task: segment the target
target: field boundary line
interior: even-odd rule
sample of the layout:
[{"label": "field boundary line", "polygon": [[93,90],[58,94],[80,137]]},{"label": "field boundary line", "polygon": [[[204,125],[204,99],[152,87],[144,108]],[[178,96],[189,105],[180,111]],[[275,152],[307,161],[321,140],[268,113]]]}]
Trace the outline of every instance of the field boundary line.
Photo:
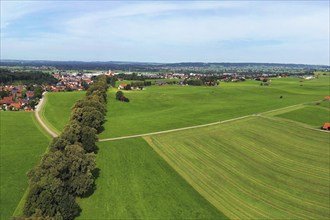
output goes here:
[{"label": "field boundary line", "polygon": [[[227,120],[214,122],[200,125],[191,126],[179,128],[167,130],[155,132],[126,136],[125,136],[110,138],[99,139],[99,142],[111,141],[116,140],[128,139],[132,138],[148,136],[160,134],[169,133],[177,131],[187,130],[189,129],[200,128],[215,125],[229,122],[244,119],[250,117],[257,116],[261,116],[261,114],[265,114],[278,111],[280,110],[292,108],[293,107],[302,106],[307,103],[302,103],[294,105],[293,105],[280,108],[264,112],[252,114],[235,118],[229,119]],[[46,124],[39,115],[41,111],[44,106],[46,95],[47,92],[43,92],[43,97],[40,101],[38,105],[36,106],[35,115],[37,119],[37,120],[40,124],[45,130],[47,132],[53,137],[57,137],[59,135],[48,126]],[[314,130],[318,130],[316,129],[311,129]],[[316,102],[318,101],[313,101]],[[309,103],[311,102],[306,102]]]},{"label": "field boundary line", "polygon": [[[174,129],[167,130],[163,131],[153,132],[143,134],[139,134],[135,135],[125,136],[110,138],[99,139],[99,142],[111,141],[116,140],[128,139],[132,138],[148,136],[160,134],[169,133],[177,131],[179,131],[191,129],[205,127],[220,124],[229,122],[239,120],[250,117],[257,116],[261,116],[261,114],[265,114],[267,113],[274,112],[285,109],[289,109],[293,107],[303,106],[304,105],[312,102],[305,102],[307,103],[302,103],[284,107],[263,112],[252,114],[235,118],[222,121],[193,126],[186,127]],[[317,101],[312,101],[315,102],[319,102]]]},{"label": "field boundary line", "polygon": [[314,128],[308,125],[301,122],[299,122],[297,121],[284,118],[276,117],[261,115],[256,115],[259,117],[270,120],[277,121],[283,121],[297,124],[304,128],[320,132],[329,133],[330,133],[329,131],[321,129]]},{"label": "field boundary line", "polygon": [[141,137],[154,135],[168,133],[185,130],[191,129],[205,127],[220,124],[229,122],[244,119],[252,116],[256,116],[253,114],[252,115],[248,115],[235,118],[222,121],[215,122],[206,124],[199,125],[186,127],[174,129],[167,130],[163,131],[153,132],[148,133],[140,134],[135,135],[118,137],[101,139],[100,138],[99,142],[110,141],[115,140],[128,139],[137,137]]},{"label": "field boundary line", "polygon": [[41,118],[39,114],[44,104],[45,100],[45,96],[47,92],[45,92],[44,91],[43,96],[40,100],[37,106],[36,105],[35,114],[36,118],[39,123],[47,132],[49,134],[53,137],[57,137],[58,135],[47,126]]}]

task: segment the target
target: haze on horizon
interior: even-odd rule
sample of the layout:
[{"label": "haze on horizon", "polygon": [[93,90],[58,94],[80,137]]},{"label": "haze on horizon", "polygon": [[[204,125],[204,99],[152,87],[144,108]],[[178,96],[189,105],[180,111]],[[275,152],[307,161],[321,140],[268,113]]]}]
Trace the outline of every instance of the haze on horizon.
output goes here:
[{"label": "haze on horizon", "polygon": [[173,1],[130,1],[126,2],[114,1],[15,1],[1,0],[1,32],[0,51],[1,59],[46,60],[113,61],[160,62],[248,62],[317,64],[330,65],[330,30],[329,1]]}]

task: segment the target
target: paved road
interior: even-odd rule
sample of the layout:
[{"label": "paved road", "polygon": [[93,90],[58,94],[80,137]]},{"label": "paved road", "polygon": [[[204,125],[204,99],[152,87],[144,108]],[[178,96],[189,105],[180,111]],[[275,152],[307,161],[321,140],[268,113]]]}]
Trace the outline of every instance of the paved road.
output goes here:
[{"label": "paved road", "polygon": [[44,104],[45,96],[47,92],[44,92],[43,94],[43,98],[41,99],[40,100],[38,105],[36,106],[35,111],[35,115],[40,125],[53,137],[56,137],[59,136],[48,127],[47,126],[42,120],[43,119],[41,119],[39,114],[41,109]]}]

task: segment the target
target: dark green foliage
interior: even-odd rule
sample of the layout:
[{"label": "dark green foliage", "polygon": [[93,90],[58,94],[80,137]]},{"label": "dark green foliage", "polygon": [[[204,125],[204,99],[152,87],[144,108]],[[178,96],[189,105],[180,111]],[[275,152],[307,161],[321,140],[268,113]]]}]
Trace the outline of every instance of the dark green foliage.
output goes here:
[{"label": "dark green foliage", "polygon": [[125,94],[121,91],[117,91],[115,96],[117,100],[120,100],[124,95]]},{"label": "dark green foliage", "polygon": [[91,95],[89,99],[86,98],[82,100],[77,101],[73,108],[75,109],[80,108],[88,107],[92,107],[96,109],[101,112],[101,113],[105,115],[107,110],[106,109],[106,105],[100,101],[102,100],[99,96],[95,95]]},{"label": "dark green foliage", "polygon": [[121,91],[117,91],[116,95],[116,99],[120,101],[129,102],[129,99],[126,97],[125,97],[123,92]]},{"label": "dark green foliage", "polygon": [[35,87],[34,88],[34,97],[36,98],[40,98],[38,99],[42,98],[42,94],[44,90],[40,87],[42,86],[37,86]]},{"label": "dark green foliage", "polygon": [[61,213],[64,219],[73,219],[75,215],[79,213],[79,208],[74,199],[76,195],[82,195],[88,191],[95,181],[92,172],[95,167],[95,154],[91,153],[86,154],[83,148],[78,144],[66,146],[63,151],[50,152],[43,157],[40,164],[28,174],[31,187],[24,210],[25,215],[30,216],[37,208],[41,210],[43,215],[48,216],[55,216],[57,212]]},{"label": "dark green foliage", "polygon": [[35,100],[30,100],[28,103],[29,107],[30,105],[32,109],[35,109],[35,107],[37,104]]},{"label": "dark green foliage", "polygon": [[[91,110],[93,111],[87,111],[83,113],[83,118],[82,116],[81,124],[84,126],[89,126],[97,130],[98,132],[101,131],[101,126],[104,122],[104,115],[100,112],[96,110]],[[82,109],[84,110],[88,107],[84,108]]]},{"label": "dark green foliage", "polygon": [[196,86],[202,86],[204,84],[202,80],[198,79],[193,79],[189,80],[186,80],[185,84]]},{"label": "dark green foliage", "polygon": [[111,85],[112,87],[116,87],[115,86],[117,80],[117,77],[115,76],[110,76],[112,77],[107,77],[107,83]]},{"label": "dark green foliage", "polygon": [[28,83],[37,84],[54,84],[58,82],[59,81],[50,74],[39,71],[28,71],[30,72],[22,71],[17,71],[13,72],[9,70],[0,68],[0,84],[13,84],[14,82],[19,81],[23,84],[30,84]]},{"label": "dark green foliage", "polygon": [[7,91],[3,91],[5,90],[1,91],[0,92],[0,98],[3,99],[1,98],[5,97],[9,96],[9,92]]},{"label": "dark green foliage", "polygon": [[95,92],[100,96],[106,101],[107,99],[107,94],[106,94],[108,87],[107,83],[106,76],[99,76],[97,81],[92,84],[89,88],[86,93],[86,96],[90,96],[96,93],[93,92]]},{"label": "dark green foliage", "polygon": [[87,81],[81,80],[81,85],[83,86],[84,90],[87,90],[89,88],[89,84],[87,83],[85,82]]},{"label": "dark green foliage", "polygon": [[64,138],[64,137],[60,135],[59,137],[55,137],[52,141],[49,147],[51,151],[62,150],[70,143]]},{"label": "dark green foliage", "polygon": [[75,108],[71,117],[71,121],[76,121],[74,122],[84,126],[88,126],[93,128],[97,130],[98,131],[100,131],[101,127],[101,126],[104,122],[104,114],[103,114],[98,110],[94,107],[88,106],[81,108]]},{"label": "dark green foliage", "polygon": [[101,127],[104,121],[104,116],[106,112],[106,95],[107,89],[106,78],[100,76],[97,82],[90,86],[84,99],[78,101],[74,106],[70,120],[59,137],[53,139],[49,147],[50,151],[44,155],[39,165],[28,173],[30,189],[24,208],[24,215],[32,219],[42,219],[69,220],[73,219],[80,213],[80,209],[75,201],[75,197],[84,195],[92,189],[94,184],[95,179],[93,175],[95,168],[95,153],[97,148],[95,143],[98,139],[97,132],[101,131]]},{"label": "dark green foliage", "polygon": [[134,87],[140,87],[147,86],[151,86],[151,81],[134,81],[136,82],[131,82],[131,86]]},{"label": "dark green foliage", "polygon": [[83,126],[81,130],[81,140],[82,146],[85,150],[87,152],[95,152],[97,148],[96,144],[95,143],[98,139],[97,135],[97,130],[88,126]]}]

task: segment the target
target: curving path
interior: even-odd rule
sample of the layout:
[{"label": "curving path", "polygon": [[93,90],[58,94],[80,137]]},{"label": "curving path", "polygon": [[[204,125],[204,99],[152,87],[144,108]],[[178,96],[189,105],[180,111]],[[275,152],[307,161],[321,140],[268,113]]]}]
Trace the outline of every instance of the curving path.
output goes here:
[{"label": "curving path", "polygon": [[[235,118],[227,120],[210,123],[199,125],[180,128],[167,130],[163,131],[140,134],[128,136],[124,136],[111,138],[100,139],[99,142],[118,140],[125,139],[140,137],[167,133],[185,130],[190,129],[198,128],[215,125],[229,122],[239,120],[250,117],[258,116],[270,118],[266,116],[261,116],[261,114],[271,113],[277,111],[302,106],[307,103],[302,103],[300,104],[294,105],[281,108],[268,111],[256,114],[253,114]],[[42,120],[39,114],[39,113],[42,108],[43,107],[45,98],[42,98],[37,106],[36,105],[35,115],[38,121],[45,130],[53,137],[57,137],[58,135],[49,128]],[[310,128],[313,130],[322,131],[324,130]],[[44,92],[42,97],[45,97],[46,92]]]},{"label": "curving path", "polygon": [[48,127],[47,126],[42,120],[39,114],[39,113],[42,108],[44,104],[45,96],[47,92],[44,92],[43,95],[44,96],[40,99],[38,104],[35,109],[35,114],[36,118],[39,123],[45,130],[46,131],[53,137],[57,137],[58,135],[55,133]]}]

